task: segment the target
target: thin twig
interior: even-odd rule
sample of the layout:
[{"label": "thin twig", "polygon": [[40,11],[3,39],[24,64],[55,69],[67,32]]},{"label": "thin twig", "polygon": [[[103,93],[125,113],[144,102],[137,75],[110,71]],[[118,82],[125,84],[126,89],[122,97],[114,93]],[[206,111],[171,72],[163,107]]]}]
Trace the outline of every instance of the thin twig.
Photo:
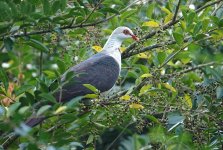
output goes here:
[{"label": "thin twig", "polygon": [[[112,15],[104,19],[96,21],[92,23],[88,23],[84,24],[82,23],[75,25],[71,26],[70,24],[66,26],[59,28],[61,30],[71,29],[80,28],[91,26],[95,26],[99,24],[103,23],[117,16],[121,13],[125,11],[140,0],[136,1],[134,1],[134,2],[130,4],[126,7],[119,11],[119,13]],[[24,33],[13,35],[7,35],[10,37],[17,38],[27,36],[34,35],[43,34],[50,33],[54,31],[54,29],[50,28],[50,29],[38,31],[28,32],[29,33]],[[1,42],[5,37],[7,37],[6,35],[2,35],[0,39]],[[8,34],[10,34],[9,32]]]},{"label": "thin twig", "polygon": [[84,20],[80,23],[82,24],[88,21],[88,20],[98,7],[98,6],[104,1],[100,0],[90,13],[85,19],[86,20]]},{"label": "thin twig", "polygon": [[218,3],[222,1],[223,0],[216,0],[218,1],[211,2],[199,8],[195,11],[197,13],[208,7]]},{"label": "thin twig", "polygon": [[201,64],[191,68],[183,70],[174,74],[169,75],[172,76],[181,75],[195,70],[205,67],[215,65],[222,65],[222,63],[219,64],[215,62],[208,62],[210,63]]},{"label": "thin twig", "polygon": [[[177,19],[174,21],[172,21],[163,26],[162,31],[161,29],[157,31],[158,30],[154,30],[149,33],[141,38],[140,41],[143,41],[148,39],[154,36],[159,33],[161,33],[165,30],[169,28],[177,23],[182,19],[183,19],[183,15],[181,18]],[[131,52],[135,50],[132,50],[136,47],[138,42],[135,42],[128,47],[126,49],[122,55],[122,58],[126,58],[132,56],[132,55],[140,53],[142,51],[137,52],[139,53],[135,52]],[[208,7],[218,3],[222,1],[223,0],[219,0],[212,2],[205,5],[199,8],[195,11],[197,13]]]},{"label": "thin twig", "polygon": [[223,6],[223,2],[219,3],[219,4],[216,9],[215,9],[211,15],[214,16],[215,16],[217,11]]},{"label": "thin twig", "polygon": [[173,17],[172,22],[175,22],[179,9],[181,2],[181,0],[179,0],[177,6]]},{"label": "thin twig", "polygon": [[111,147],[118,139],[130,125],[134,123],[133,122],[128,124],[124,127],[124,128],[119,134],[109,145],[106,149],[107,150],[109,150]]}]

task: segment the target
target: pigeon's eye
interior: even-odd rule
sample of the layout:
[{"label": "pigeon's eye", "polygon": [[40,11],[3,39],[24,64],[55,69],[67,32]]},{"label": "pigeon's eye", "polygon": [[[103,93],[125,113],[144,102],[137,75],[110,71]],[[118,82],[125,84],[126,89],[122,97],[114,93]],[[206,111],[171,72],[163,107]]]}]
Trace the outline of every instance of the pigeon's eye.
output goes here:
[{"label": "pigeon's eye", "polygon": [[127,30],[123,30],[123,33],[126,35],[130,34],[129,33],[129,31]]}]

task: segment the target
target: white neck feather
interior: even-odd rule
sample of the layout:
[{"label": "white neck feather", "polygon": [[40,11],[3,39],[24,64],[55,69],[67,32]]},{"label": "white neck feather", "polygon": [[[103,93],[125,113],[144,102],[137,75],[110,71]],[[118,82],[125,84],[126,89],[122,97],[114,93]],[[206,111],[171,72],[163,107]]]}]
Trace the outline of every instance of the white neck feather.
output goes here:
[{"label": "white neck feather", "polygon": [[103,53],[112,57],[116,60],[119,66],[119,67],[121,71],[121,53],[119,49],[120,48],[123,41],[123,40],[118,38],[112,34],[107,41],[104,46],[101,52],[102,53]]}]

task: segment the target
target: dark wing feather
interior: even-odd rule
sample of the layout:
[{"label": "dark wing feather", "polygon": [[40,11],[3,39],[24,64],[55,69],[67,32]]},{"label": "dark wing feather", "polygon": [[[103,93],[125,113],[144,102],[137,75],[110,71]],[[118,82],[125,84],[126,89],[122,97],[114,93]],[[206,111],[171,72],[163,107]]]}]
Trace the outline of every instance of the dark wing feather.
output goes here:
[{"label": "dark wing feather", "polygon": [[[99,90],[102,92],[106,91],[112,88],[116,81],[118,77],[120,69],[118,64],[114,58],[110,56],[103,54],[99,53],[75,66],[69,69],[69,71],[73,71],[74,73],[79,75],[80,76],[76,76],[69,81],[68,83],[63,86],[61,90],[57,91],[54,95],[58,102],[65,102],[70,100],[75,97],[80,96],[84,96],[84,95],[92,93],[93,92],[83,86],[83,84],[90,84],[94,86]],[[65,79],[66,74],[62,76],[62,80],[66,80]]]}]

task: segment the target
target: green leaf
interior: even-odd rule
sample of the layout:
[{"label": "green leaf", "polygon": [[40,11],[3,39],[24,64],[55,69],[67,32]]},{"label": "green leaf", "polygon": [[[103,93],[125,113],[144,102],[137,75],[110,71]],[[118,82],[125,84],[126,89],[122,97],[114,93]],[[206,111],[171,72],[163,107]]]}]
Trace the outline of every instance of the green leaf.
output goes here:
[{"label": "green leaf", "polygon": [[67,0],[60,0],[60,9],[63,10],[65,9],[67,4]]},{"label": "green leaf", "polygon": [[55,92],[55,90],[57,90],[59,86],[59,84],[57,80],[56,80],[50,84],[49,89],[51,92]]},{"label": "green leaf", "polygon": [[87,94],[83,97],[86,98],[90,98],[91,99],[98,98],[98,95],[96,94]]},{"label": "green leaf", "polygon": [[20,113],[18,114],[23,114],[27,113],[27,112],[30,108],[30,106],[25,106],[21,108],[20,108],[18,112]]},{"label": "green leaf", "polygon": [[120,17],[122,18],[120,19],[125,19],[131,16],[137,12],[137,10],[135,9],[131,9],[133,10],[128,10],[123,13],[122,13]]},{"label": "green leaf", "polygon": [[187,22],[186,20],[187,26],[188,28],[193,22],[195,18],[196,13],[194,12],[190,12],[188,16],[187,17]]},{"label": "green leaf", "polygon": [[20,102],[17,102],[11,105],[10,106],[8,109],[7,113],[7,117],[13,116],[13,115],[17,109],[18,109],[21,104]]},{"label": "green leaf", "polygon": [[87,145],[93,142],[94,138],[95,137],[91,134],[88,138],[86,143]]},{"label": "green leaf", "polygon": [[148,91],[152,86],[151,84],[147,84],[149,85],[144,85],[140,90],[139,96],[140,96]]},{"label": "green leaf", "polygon": [[161,7],[161,10],[167,14],[171,14],[171,11],[168,9],[164,7]]},{"label": "green leaf", "polygon": [[90,84],[83,84],[83,86],[84,86],[95,93],[98,93],[98,89],[92,85]]},{"label": "green leaf", "polygon": [[139,77],[144,78],[148,78],[152,77],[152,74],[148,73],[142,75]]},{"label": "green leaf", "polygon": [[56,99],[51,95],[53,94],[47,93],[42,93],[38,95],[43,98],[45,98],[43,99],[54,103],[56,102]]},{"label": "green leaf", "polygon": [[6,2],[0,1],[0,22],[3,21],[9,21],[10,20],[12,16],[10,8]]},{"label": "green leaf", "polygon": [[154,27],[155,28],[159,27],[159,23],[158,23],[154,21],[147,21],[149,22],[145,22],[141,25],[143,26]]},{"label": "green leaf", "polygon": [[102,128],[106,128],[106,126],[102,124],[97,122],[93,122],[97,127]]},{"label": "green leaf", "polygon": [[57,109],[54,113],[55,114],[59,114],[63,112],[65,112],[65,111],[67,108],[67,106],[61,106],[58,108]]},{"label": "green leaf", "polygon": [[185,118],[186,117],[182,116],[179,112],[171,112],[167,114],[168,121],[167,122],[169,127],[169,131],[170,131],[176,127],[180,124],[183,123],[183,122]]},{"label": "green leaf", "polygon": [[221,19],[218,24],[219,28],[223,27],[223,19]]},{"label": "green leaf", "polygon": [[14,43],[12,39],[11,38],[7,38],[5,39],[4,40],[4,45],[7,51],[8,50],[9,51],[13,49],[13,45]]},{"label": "green leaf", "polygon": [[84,148],[84,147],[81,143],[77,142],[71,142],[70,144],[73,148],[73,146],[78,147]]},{"label": "green leaf", "polygon": [[57,12],[58,9],[59,11],[60,7],[60,1],[57,0],[56,2],[55,0],[52,6],[52,12],[53,14]]},{"label": "green leaf", "polygon": [[5,93],[8,89],[9,84],[8,81],[9,83],[8,79],[8,78],[5,72],[1,67],[0,69],[0,81],[3,82],[4,87],[5,89]]},{"label": "green leaf", "polygon": [[119,11],[118,11],[115,9],[113,9],[109,7],[106,7],[99,10],[99,11],[107,13],[108,12],[116,14],[120,14]]},{"label": "green leaf", "polygon": [[34,39],[30,39],[30,42],[26,43],[29,45],[37,49],[38,50],[45,52],[49,52],[49,50],[44,44],[39,41]]},{"label": "green leaf", "polygon": [[202,22],[198,22],[195,26],[193,31],[193,35],[197,35],[198,33],[202,28]]},{"label": "green leaf", "polygon": [[12,27],[10,31],[10,32],[14,32],[19,30],[20,28],[21,27],[16,25]]},{"label": "green leaf", "polygon": [[31,13],[35,11],[35,9],[34,5],[27,1],[25,3],[24,0],[20,6],[21,8],[21,12],[22,14],[26,14],[26,15]]},{"label": "green leaf", "polygon": [[46,70],[42,72],[47,75],[49,78],[54,79],[56,78],[56,76],[55,72],[49,70]]},{"label": "green leaf", "polygon": [[175,88],[169,84],[167,83],[162,83],[163,86],[167,89],[168,89],[173,92],[177,92]]},{"label": "green leaf", "polygon": [[61,74],[62,74],[66,71],[66,67],[64,62],[59,59],[58,58],[57,63],[58,67]]},{"label": "green leaf", "polygon": [[178,45],[181,45],[182,44],[184,39],[182,34],[177,32],[173,32],[173,36]]},{"label": "green leaf", "polygon": [[147,118],[153,122],[156,123],[160,124],[159,120],[155,117],[152,115],[148,115],[150,114],[146,115],[146,119]]},{"label": "green leaf", "polygon": [[7,31],[6,29],[9,28],[11,28],[9,27],[13,24],[11,22],[5,21],[4,22],[0,22],[0,29],[1,33],[3,33]]},{"label": "green leaf", "polygon": [[152,18],[153,13],[154,11],[155,3],[153,3],[149,5],[147,9],[147,16],[148,18]]},{"label": "green leaf", "polygon": [[[75,77],[76,76],[74,72],[72,71],[68,71],[67,73],[66,71],[65,80],[65,81],[69,81]],[[81,77],[81,74],[80,75]]]},{"label": "green leaf", "polygon": [[216,91],[217,99],[221,99],[223,96],[223,87],[217,87]]},{"label": "green leaf", "polygon": [[23,93],[35,87],[32,85],[24,85],[20,86],[15,92],[15,95],[18,96]]},{"label": "green leaf", "polygon": [[40,116],[41,115],[52,107],[51,105],[44,105],[46,106],[42,106],[37,112],[37,116]]},{"label": "green leaf", "polygon": [[166,55],[166,53],[164,52],[159,52],[157,55],[157,56],[159,63],[160,64],[161,64],[165,61]]},{"label": "green leaf", "polygon": [[51,9],[50,6],[50,1],[48,0],[40,0],[42,1],[43,9],[45,15],[49,15],[51,10],[49,9]]}]

